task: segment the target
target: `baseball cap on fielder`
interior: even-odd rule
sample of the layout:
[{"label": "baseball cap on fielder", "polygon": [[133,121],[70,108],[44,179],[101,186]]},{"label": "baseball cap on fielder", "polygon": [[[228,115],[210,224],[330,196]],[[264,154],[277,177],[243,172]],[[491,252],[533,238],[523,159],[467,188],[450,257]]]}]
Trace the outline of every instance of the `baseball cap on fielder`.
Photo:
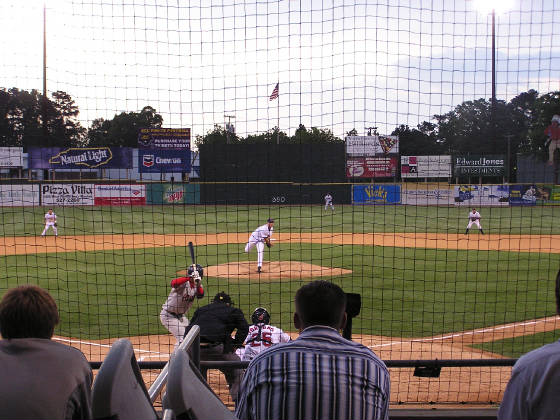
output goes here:
[{"label": "baseball cap on fielder", "polygon": [[274,219],[270,218],[268,218],[267,223],[274,223]]},{"label": "baseball cap on fielder", "polygon": [[216,302],[222,302],[228,304],[233,305],[233,303],[230,296],[223,291],[221,292],[220,292],[215,296],[213,301]]}]

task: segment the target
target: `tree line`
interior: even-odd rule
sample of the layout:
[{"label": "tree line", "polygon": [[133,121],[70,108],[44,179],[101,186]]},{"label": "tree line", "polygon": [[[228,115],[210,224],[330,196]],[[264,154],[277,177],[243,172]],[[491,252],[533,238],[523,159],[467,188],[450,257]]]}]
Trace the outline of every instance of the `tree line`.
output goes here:
[{"label": "tree line", "polygon": [[[531,89],[518,95],[509,101],[497,100],[493,103],[483,98],[464,102],[445,114],[434,115],[431,121],[425,121],[413,128],[403,124],[395,128],[391,134],[400,136],[400,155],[432,155],[462,153],[503,154],[509,149],[512,156],[518,153],[546,156],[544,130],[550,123],[552,116],[560,113],[560,90],[540,95],[536,90]],[[100,118],[93,120],[90,127],[83,127],[78,119],[79,109],[70,95],[62,91],[53,92],[51,97],[45,97],[36,90],[27,91],[14,88],[8,89],[0,88],[0,146],[49,146],[72,147],[101,146],[121,146],[136,147],[139,130],[143,128],[161,128],[164,120],[152,106],[146,106],[138,112],[122,112],[111,119]],[[292,136],[276,127],[264,133],[241,136],[219,125],[202,135],[195,136],[195,144],[255,144],[259,143],[304,144],[335,142],[344,142],[328,129],[315,127],[307,128],[301,123]],[[354,127],[345,134],[357,135]]]}]

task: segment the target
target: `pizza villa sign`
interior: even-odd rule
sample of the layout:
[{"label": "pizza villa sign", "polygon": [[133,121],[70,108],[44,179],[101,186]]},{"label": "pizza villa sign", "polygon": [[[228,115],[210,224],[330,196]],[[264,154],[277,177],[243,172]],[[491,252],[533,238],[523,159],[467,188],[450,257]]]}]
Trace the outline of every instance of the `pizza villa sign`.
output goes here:
[{"label": "pizza villa sign", "polygon": [[505,172],[506,161],[503,155],[473,155],[469,156],[453,156],[453,162],[454,176],[503,176]]}]

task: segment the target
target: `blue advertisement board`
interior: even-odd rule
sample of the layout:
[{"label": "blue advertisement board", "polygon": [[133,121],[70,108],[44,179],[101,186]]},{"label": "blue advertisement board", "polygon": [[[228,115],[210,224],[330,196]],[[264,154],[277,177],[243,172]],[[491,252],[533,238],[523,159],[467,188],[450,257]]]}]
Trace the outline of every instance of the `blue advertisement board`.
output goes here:
[{"label": "blue advertisement board", "polygon": [[352,193],[353,204],[399,204],[401,200],[400,193],[400,185],[369,184],[353,184]]},{"label": "blue advertisement board", "polygon": [[138,149],[138,168],[140,173],[155,173],[178,172],[190,172],[191,168],[190,158],[191,154],[189,149],[179,150],[181,149]]},{"label": "blue advertisement board", "polygon": [[533,206],[537,204],[537,200],[542,201],[544,196],[543,193],[544,189],[535,185],[528,184],[530,185],[510,185],[509,198],[509,202],[511,206],[519,206],[521,205],[528,206],[526,205]]},{"label": "blue advertisement board", "polygon": [[30,169],[90,169],[113,168],[132,168],[132,149],[127,147],[99,147],[77,148],[68,148],[54,147],[50,148],[30,147],[28,150],[29,163],[28,164]]}]

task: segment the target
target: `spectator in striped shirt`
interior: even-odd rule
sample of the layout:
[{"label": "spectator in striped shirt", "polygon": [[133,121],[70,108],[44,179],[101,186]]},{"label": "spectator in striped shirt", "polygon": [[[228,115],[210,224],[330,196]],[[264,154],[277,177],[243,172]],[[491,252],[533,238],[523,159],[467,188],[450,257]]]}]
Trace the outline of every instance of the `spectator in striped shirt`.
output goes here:
[{"label": "spectator in striped shirt", "polygon": [[339,332],[346,324],[346,296],[340,287],[326,281],[315,281],[300,287],[295,296],[294,326],[300,331],[300,336],[294,341],[278,344],[259,354],[250,362],[242,383],[236,413],[239,419],[387,419],[390,389],[389,373],[386,366],[373,352],[363,345],[344,339]]}]

